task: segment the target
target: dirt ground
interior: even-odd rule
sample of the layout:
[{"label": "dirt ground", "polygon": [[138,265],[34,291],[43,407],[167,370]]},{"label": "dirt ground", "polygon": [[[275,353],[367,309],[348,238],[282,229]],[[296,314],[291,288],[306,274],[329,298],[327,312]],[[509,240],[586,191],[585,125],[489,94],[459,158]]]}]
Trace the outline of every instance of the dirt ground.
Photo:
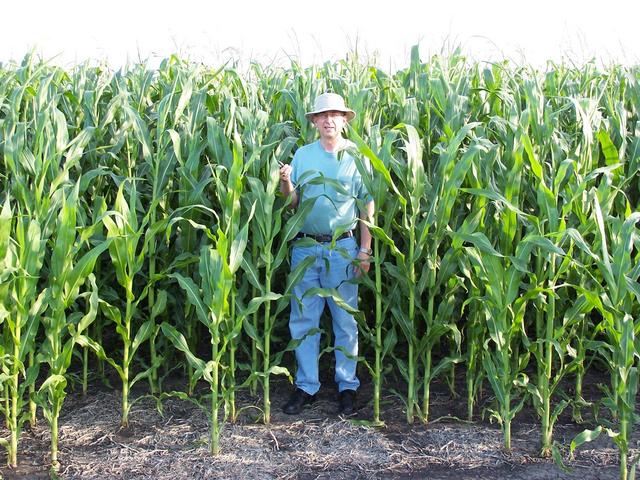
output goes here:
[{"label": "dirt ground", "polygon": [[[401,400],[393,394],[384,395],[382,410],[385,427],[367,427],[336,415],[336,394],[331,384],[324,384],[316,402],[297,417],[284,415],[280,409],[291,391],[291,386],[283,378],[272,381],[272,423],[268,426],[255,422],[256,409],[245,408],[236,424],[225,423],[221,438],[221,454],[215,458],[208,454],[208,425],[206,415],[192,403],[174,398],[165,399],[161,415],[153,399],[145,398],[133,406],[130,416],[130,426],[124,430],[119,427],[120,392],[95,384],[86,397],[72,392],[66,399],[60,422],[60,477],[66,479],[362,479],[545,479],[615,479],[619,476],[615,446],[605,435],[579,449],[573,460],[567,462],[571,472],[564,473],[551,460],[539,458],[539,424],[531,411],[526,409],[517,417],[513,427],[511,453],[503,452],[500,427],[483,419],[473,423],[461,421],[466,407],[464,398],[452,399],[449,389],[437,385],[432,396],[432,421],[426,426],[418,421],[412,425],[407,425]],[[0,468],[2,479],[49,479],[48,449],[49,437],[47,424],[42,420],[34,430],[26,429],[21,438],[18,469]],[[571,423],[568,416],[555,428],[555,440],[567,447],[572,438],[587,426]],[[358,419],[371,420],[371,385],[365,382],[359,392]],[[260,405],[260,400],[243,391],[238,399],[239,406]],[[563,454],[567,457],[569,448],[563,447]]]}]

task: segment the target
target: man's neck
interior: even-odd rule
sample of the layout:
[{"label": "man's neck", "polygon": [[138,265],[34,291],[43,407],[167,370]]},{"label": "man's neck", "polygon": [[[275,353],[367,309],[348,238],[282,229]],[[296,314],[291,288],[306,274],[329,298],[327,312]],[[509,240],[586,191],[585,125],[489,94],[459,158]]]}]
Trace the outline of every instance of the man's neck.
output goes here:
[{"label": "man's neck", "polygon": [[341,147],[344,140],[342,136],[337,137],[332,139],[321,138],[320,143],[324,150],[331,153],[337,151]]}]

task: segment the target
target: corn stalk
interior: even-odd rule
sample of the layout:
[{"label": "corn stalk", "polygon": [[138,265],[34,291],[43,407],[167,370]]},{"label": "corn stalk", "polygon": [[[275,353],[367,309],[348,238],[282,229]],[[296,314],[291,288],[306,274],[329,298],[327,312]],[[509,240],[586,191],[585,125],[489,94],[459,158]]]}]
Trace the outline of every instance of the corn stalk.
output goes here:
[{"label": "corn stalk", "polygon": [[[234,338],[238,335],[238,330],[242,325],[235,327],[238,319],[230,318],[230,304],[235,275],[240,266],[247,243],[249,221],[243,227],[236,230],[237,224],[227,223],[227,233],[218,228],[215,234],[205,226],[200,226],[215,245],[202,247],[200,254],[199,272],[200,282],[199,286],[190,278],[185,277],[178,273],[171,274],[186,292],[190,302],[194,305],[198,318],[208,329],[211,345],[211,360],[205,362],[192,353],[183,335],[165,321],[160,327],[176,348],[184,353],[188,362],[194,369],[194,379],[204,378],[210,386],[211,398],[210,423],[210,453],[216,456],[220,451],[220,429],[219,412],[221,396],[226,405],[229,401],[229,392],[236,387],[221,381],[221,375],[229,366],[222,366],[221,362]],[[239,215],[240,203],[239,198],[243,187],[242,170],[243,166],[242,157],[236,153],[231,169],[228,173],[228,187],[225,198],[228,211]],[[239,317],[243,318],[249,315],[250,311]],[[234,330],[228,330],[229,325],[234,325]],[[256,302],[252,307],[257,308],[260,304]],[[233,233],[233,243],[228,233]],[[254,215],[252,209],[249,219]]]},{"label": "corn stalk", "polygon": [[[38,356],[40,362],[48,364],[48,375],[38,390],[39,403],[51,429],[51,461],[54,469],[59,468],[58,455],[58,420],[66,394],[67,381],[66,374],[71,362],[75,345],[85,343],[83,333],[95,319],[98,309],[98,294],[95,278],[92,272],[99,257],[109,246],[110,240],[103,241],[83,254],[85,240],[89,236],[76,233],[78,225],[78,205],[79,181],[63,202],[56,227],[56,236],[51,258],[47,287],[43,290],[48,308],[43,320],[45,340],[41,346]],[[86,310],[84,314],[79,310],[67,316],[67,311],[72,308],[76,301],[85,298]],[[81,288],[87,279],[91,287],[85,292],[80,292]]]},{"label": "corn stalk", "polygon": [[37,281],[43,264],[44,248],[40,225],[37,221],[13,214],[8,196],[0,214],[0,263],[2,267],[2,278],[0,318],[3,329],[3,370],[0,374],[0,384],[6,388],[6,400],[4,412],[10,434],[9,440],[1,439],[0,444],[7,448],[7,463],[11,466],[17,466],[18,443],[24,422],[28,419],[30,415],[25,415],[26,393],[34,387],[38,372],[38,364],[26,366],[30,354],[35,347],[34,341],[40,325],[40,315],[46,306],[46,293],[36,294]]},{"label": "corn stalk", "polygon": [[[149,319],[145,321],[137,328],[134,322],[139,303],[146,297],[149,290],[145,289],[137,295],[134,286],[135,277],[140,274],[148,248],[147,237],[143,235],[149,220],[148,213],[140,223],[137,217],[139,199],[135,181],[121,182],[113,210],[106,212],[101,219],[107,230],[107,240],[109,240],[109,252],[115,271],[117,281],[125,291],[125,306],[124,313],[117,307],[104,300],[100,301],[100,308],[104,315],[114,323],[123,345],[122,358],[119,362],[106,355],[102,346],[96,343],[89,344],[98,356],[114,367],[120,377],[122,385],[121,425],[126,428],[131,405],[129,394],[131,387],[140,380],[151,375],[151,367],[141,371],[131,380],[130,375],[130,368],[138,349],[153,333],[153,321]],[[154,309],[162,310],[164,306],[162,300],[154,304]],[[129,201],[125,199],[124,191],[127,184],[129,188]],[[157,224],[153,228],[159,228]]]}]

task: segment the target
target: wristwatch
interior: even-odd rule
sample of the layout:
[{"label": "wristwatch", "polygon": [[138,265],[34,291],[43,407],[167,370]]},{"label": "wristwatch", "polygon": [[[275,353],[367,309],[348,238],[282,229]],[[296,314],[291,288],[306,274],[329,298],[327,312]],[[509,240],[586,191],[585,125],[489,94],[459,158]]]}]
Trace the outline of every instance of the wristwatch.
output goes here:
[{"label": "wristwatch", "polygon": [[372,255],[373,252],[371,248],[367,248],[361,247],[358,252],[365,253],[368,255]]}]

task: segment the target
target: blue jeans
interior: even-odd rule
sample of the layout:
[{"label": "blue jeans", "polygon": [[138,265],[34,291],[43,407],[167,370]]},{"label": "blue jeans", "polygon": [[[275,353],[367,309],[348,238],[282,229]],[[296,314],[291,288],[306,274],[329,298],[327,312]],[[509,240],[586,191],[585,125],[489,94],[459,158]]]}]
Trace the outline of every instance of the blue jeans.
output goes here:
[{"label": "blue jeans", "polygon": [[[310,256],[315,257],[315,262],[306,271],[302,279],[293,287],[289,327],[292,339],[301,339],[311,330],[319,327],[320,317],[327,302],[332,316],[332,325],[335,338],[335,380],[340,392],[347,389],[356,390],[360,384],[356,374],[358,347],[358,330],[355,318],[337,305],[333,299],[316,296],[303,297],[306,291],[314,287],[335,288],[346,303],[355,309],[357,308],[358,288],[357,284],[348,282],[354,278],[354,267],[353,260],[357,257],[358,249],[354,237],[337,240],[334,250],[329,248],[329,242],[308,247],[293,247],[291,257],[292,271],[301,261]],[[316,333],[305,337],[295,350],[297,363],[296,386],[312,396],[320,389],[318,362],[319,358],[320,334]],[[342,349],[354,358],[348,358],[340,349]]]}]

